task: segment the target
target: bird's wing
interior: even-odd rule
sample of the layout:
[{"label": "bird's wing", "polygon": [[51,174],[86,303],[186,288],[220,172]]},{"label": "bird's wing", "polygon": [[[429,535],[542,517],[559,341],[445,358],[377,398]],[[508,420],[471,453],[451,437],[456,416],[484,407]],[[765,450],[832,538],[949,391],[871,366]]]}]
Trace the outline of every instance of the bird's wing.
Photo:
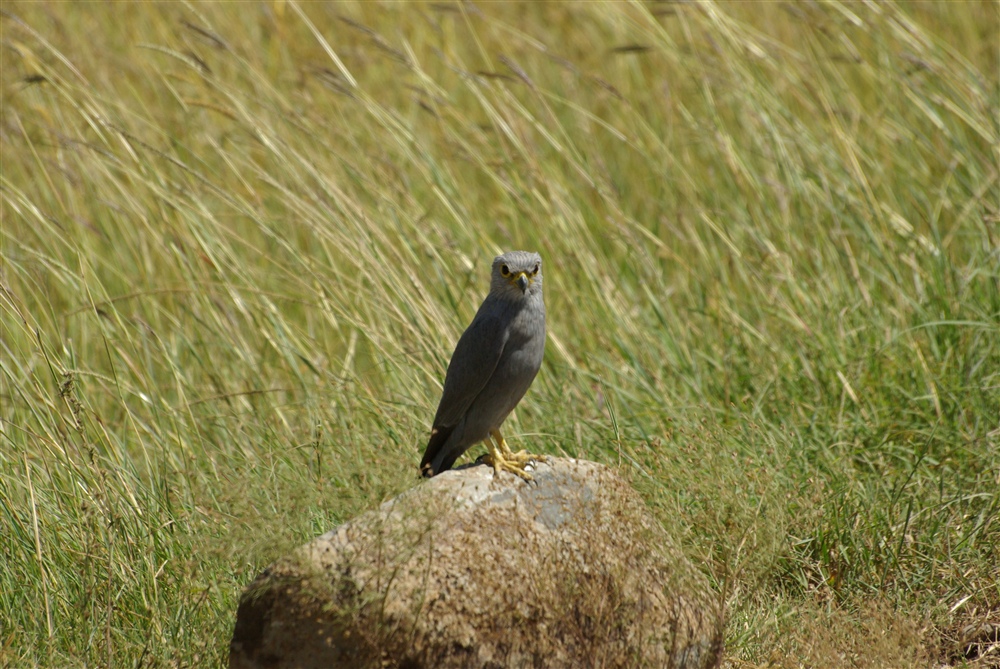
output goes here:
[{"label": "bird's wing", "polygon": [[447,371],[442,397],[434,421],[434,428],[455,426],[492,376],[503,351],[508,335],[507,329],[498,317],[480,312],[458,341]]}]

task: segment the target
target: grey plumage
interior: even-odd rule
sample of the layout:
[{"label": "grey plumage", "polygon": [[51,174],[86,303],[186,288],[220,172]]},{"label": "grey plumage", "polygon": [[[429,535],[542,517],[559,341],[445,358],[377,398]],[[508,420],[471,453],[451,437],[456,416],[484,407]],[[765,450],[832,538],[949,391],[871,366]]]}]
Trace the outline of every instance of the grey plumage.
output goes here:
[{"label": "grey plumage", "polygon": [[490,460],[497,471],[504,469],[530,479],[524,472],[523,465],[531,457],[523,453],[511,454],[499,433],[499,427],[523,397],[540,368],[545,344],[545,310],[542,293],[541,256],[534,252],[512,251],[496,257],[493,262],[490,291],[471,323],[458,341],[447,370],[443,393],[433,423],[432,432],[421,463],[421,471],[426,476],[432,476],[451,468],[458,457],[470,447],[493,436],[498,449],[490,448]]}]

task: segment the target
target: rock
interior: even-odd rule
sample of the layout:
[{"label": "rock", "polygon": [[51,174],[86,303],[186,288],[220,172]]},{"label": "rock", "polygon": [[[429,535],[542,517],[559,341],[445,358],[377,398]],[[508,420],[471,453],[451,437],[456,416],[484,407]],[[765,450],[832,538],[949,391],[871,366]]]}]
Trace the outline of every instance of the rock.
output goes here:
[{"label": "rock", "polygon": [[268,568],[247,588],[241,600],[231,646],[230,669],[395,667],[400,669],[542,667],[644,667],[701,668],[718,666],[722,648],[722,609],[703,576],[683,558],[628,484],[607,466],[564,458],[537,465],[531,484],[506,472],[496,477],[486,465],[444,472],[398,497],[320,537]]}]

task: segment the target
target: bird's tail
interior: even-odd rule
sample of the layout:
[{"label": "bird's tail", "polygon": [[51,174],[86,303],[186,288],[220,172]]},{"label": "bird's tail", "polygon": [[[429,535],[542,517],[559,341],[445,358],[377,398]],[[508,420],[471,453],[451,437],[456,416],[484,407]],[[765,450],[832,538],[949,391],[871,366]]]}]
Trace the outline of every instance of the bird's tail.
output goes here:
[{"label": "bird's tail", "polygon": [[421,474],[428,478],[447,470],[451,468],[457,456],[449,458],[448,453],[443,450],[456,426],[435,426],[432,430],[430,438],[420,465]]}]

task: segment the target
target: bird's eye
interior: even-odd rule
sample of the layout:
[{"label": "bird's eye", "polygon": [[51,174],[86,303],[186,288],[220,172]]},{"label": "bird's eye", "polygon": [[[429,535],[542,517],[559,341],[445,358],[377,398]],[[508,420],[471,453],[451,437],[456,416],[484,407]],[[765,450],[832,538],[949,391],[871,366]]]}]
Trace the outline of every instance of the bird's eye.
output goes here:
[{"label": "bird's eye", "polygon": [[501,268],[501,275],[505,277],[509,275],[510,273],[508,266],[505,263]]},{"label": "bird's eye", "polygon": [[539,270],[539,264],[538,266],[537,262],[532,271],[532,275],[537,275],[537,274]]}]

